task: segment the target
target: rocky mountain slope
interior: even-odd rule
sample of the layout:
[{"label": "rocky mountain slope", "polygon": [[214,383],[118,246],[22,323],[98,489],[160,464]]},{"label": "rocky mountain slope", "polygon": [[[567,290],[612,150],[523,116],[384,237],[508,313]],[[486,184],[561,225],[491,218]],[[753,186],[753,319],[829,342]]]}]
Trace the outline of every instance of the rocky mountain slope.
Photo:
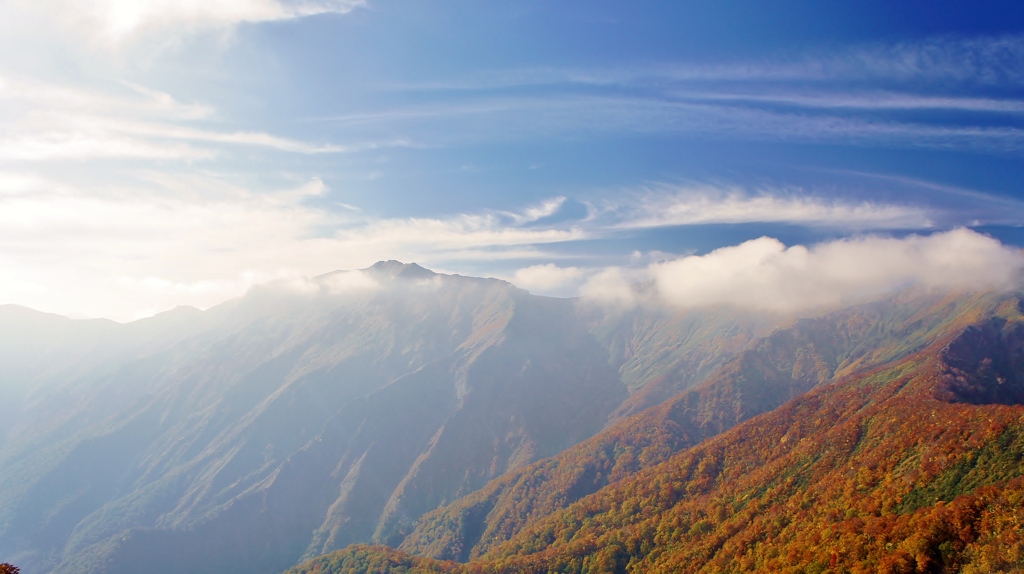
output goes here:
[{"label": "rocky mountain slope", "polygon": [[771,325],[772,318],[705,312],[682,313],[642,307],[626,310],[533,296],[502,281],[436,274],[413,264],[383,262],[361,272],[337,272],[308,281],[258,287],[243,298],[203,312],[184,309],[126,325],[100,321],[73,321],[14,308],[0,311],[0,356],[14,358],[0,371],[5,391],[12,397],[0,451],[0,554],[24,566],[24,572],[279,572],[300,560],[361,541],[400,542],[422,514],[473,492],[495,478],[580,443],[659,394],[697,385]]},{"label": "rocky mountain slope", "polygon": [[799,320],[751,343],[749,347],[721,367],[702,384],[676,396],[657,407],[619,423],[591,439],[552,458],[508,474],[451,505],[424,516],[400,548],[414,554],[461,561],[479,557],[533,523],[587,495],[630,474],[663,461],[675,453],[718,434],[753,416],[770,411],[820,384],[826,384],[909,355],[996,312],[1005,302],[1002,297],[989,295],[959,296],[908,292],[867,304],[862,304],[814,318]]},{"label": "rocky mountain slope", "polygon": [[704,442],[634,471],[569,505],[530,520],[510,536],[489,545],[481,556],[468,564],[424,558],[381,547],[358,546],[311,561],[290,571],[295,574],[374,572],[722,572],[745,571],[842,572],[988,572],[1024,570],[1024,542],[1019,523],[1024,496],[1024,407],[1020,400],[1024,367],[1024,316],[1017,298],[997,298],[966,305],[956,320],[931,332],[938,336],[919,351],[893,354],[894,347],[877,350],[881,365],[843,375]]}]

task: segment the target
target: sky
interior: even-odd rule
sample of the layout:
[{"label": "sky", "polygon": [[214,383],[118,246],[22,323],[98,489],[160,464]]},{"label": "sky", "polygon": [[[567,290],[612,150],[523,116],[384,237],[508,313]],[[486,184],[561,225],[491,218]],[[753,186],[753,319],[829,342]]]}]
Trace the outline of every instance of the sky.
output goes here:
[{"label": "sky", "polygon": [[0,301],[66,315],[130,321],[184,304],[205,308],[242,294],[254,284],[361,268],[392,258],[443,272],[500,277],[538,294],[623,299],[631,282],[655,280],[665,300],[681,306],[722,303],[786,311],[835,302],[916,282],[931,286],[1014,288],[1024,267],[1024,5],[1010,2],[541,2],[337,0],[8,0],[0,4]]}]

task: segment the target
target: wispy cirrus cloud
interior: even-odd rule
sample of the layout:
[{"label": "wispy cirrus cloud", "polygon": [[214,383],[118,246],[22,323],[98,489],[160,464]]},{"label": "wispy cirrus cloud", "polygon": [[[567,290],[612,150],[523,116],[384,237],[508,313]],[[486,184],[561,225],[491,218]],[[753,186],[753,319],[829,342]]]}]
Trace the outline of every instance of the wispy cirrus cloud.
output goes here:
[{"label": "wispy cirrus cloud", "polygon": [[875,85],[880,82],[946,84],[950,82],[1001,86],[1024,83],[1024,35],[966,37],[942,36],[903,42],[875,42],[832,49],[770,54],[754,59],[699,62],[662,62],[643,65],[597,67],[540,67],[486,71],[469,78],[392,86],[396,89],[418,90],[491,91],[513,88],[572,84],[632,88],[673,88],[680,84],[733,84],[753,83],[779,85],[810,82],[819,87],[822,82],[842,82],[848,85],[862,81]]},{"label": "wispy cirrus cloud", "polygon": [[[1024,114],[1024,101],[1005,88],[1024,84],[1024,35],[998,37],[964,38],[942,37],[902,43],[877,43],[837,49],[773,55],[742,61],[650,63],[619,68],[540,68],[485,71],[468,78],[391,86],[395,92],[443,94],[448,98],[431,97],[436,103],[363,111],[332,119],[341,125],[360,127],[405,126],[425,139],[448,143],[479,139],[514,139],[568,134],[665,133],[705,138],[943,149],[1014,155],[1024,150],[1024,133],[1016,123],[996,116]],[[440,123],[453,129],[438,129]]]},{"label": "wispy cirrus cloud", "polygon": [[516,224],[524,224],[533,223],[555,214],[565,204],[566,200],[565,196],[560,196],[543,201],[539,204],[530,206],[520,212],[500,212]]},{"label": "wispy cirrus cloud", "polygon": [[[401,131],[426,145],[455,146],[483,142],[503,142],[567,136],[610,137],[621,134],[664,134],[720,140],[775,141],[785,142],[965,150],[976,152],[1017,154],[1024,150],[1024,130],[1013,125],[910,121],[901,117],[862,117],[844,112],[852,108],[838,101],[847,97],[839,94],[830,106],[821,101],[799,109],[766,107],[754,100],[717,101],[713,98],[688,100],[660,95],[552,94],[545,96],[482,95],[472,101],[411,106],[322,119],[361,134]],[[1016,101],[1000,102],[1007,109],[1021,107]],[[790,103],[797,103],[803,96],[788,96]],[[906,107],[886,110],[923,109]]]},{"label": "wispy cirrus cloud", "polygon": [[[446,259],[456,259],[465,257],[463,252],[468,251],[471,258],[489,257],[500,258],[506,256],[501,248],[516,247],[581,240],[592,235],[579,228],[544,228],[522,227],[502,224],[502,218],[493,214],[459,214],[448,218],[381,219],[358,227],[340,230],[333,236],[355,252],[397,253],[409,253],[412,249],[425,256],[443,255]],[[525,254],[521,252],[514,252],[511,257],[520,258]],[[489,251],[484,248],[497,248]],[[534,257],[540,253],[533,252]]]},{"label": "wispy cirrus cloud", "polygon": [[406,138],[368,141],[342,145],[330,143],[311,143],[258,131],[227,131],[211,127],[215,110],[207,105],[181,103],[168,94],[133,84],[126,84],[123,91],[102,93],[83,88],[0,78],[0,103],[7,104],[0,114],[0,160],[31,161],[67,159],[109,158],[201,160],[211,159],[226,147],[235,146],[259,147],[287,153],[308,154],[352,153],[376,149],[412,145]]},{"label": "wispy cirrus cloud", "polygon": [[880,42],[861,44],[833,50],[818,50],[785,54],[770,54],[756,60],[707,63],[663,64],[644,70],[620,70],[612,74],[573,74],[577,78],[609,83],[684,82],[756,82],[787,83],[802,82],[887,83],[915,85],[961,83],[976,85],[1024,84],[1024,35],[1003,35],[974,37],[941,36],[901,42]]},{"label": "wispy cirrus cloud", "polygon": [[934,223],[928,208],[871,201],[860,201],[836,198],[829,199],[801,190],[771,190],[751,191],[740,188],[701,186],[686,187],[659,185],[634,191],[627,196],[606,201],[599,211],[619,220],[611,225],[620,229],[635,229],[704,224],[767,223],[782,223],[811,226],[824,226],[849,229],[919,229],[932,227]]},{"label": "wispy cirrus cloud", "polygon": [[0,160],[29,161],[64,159],[100,159],[104,158],[166,160],[203,160],[212,158],[216,154],[211,150],[198,148],[185,144],[148,142],[118,134],[90,131],[34,131],[30,133],[14,134],[0,140]]},{"label": "wispy cirrus cloud", "polygon": [[808,68],[819,68],[818,76],[823,78],[884,79],[897,81],[956,82],[1005,86],[1024,83],[1024,35],[1006,35],[993,37],[966,37],[944,36],[909,42],[881,43],[861,46],[818,59],[808,58]]},{"label": "wispy cirrus cloud", "polygon": [[862,188],[884,189],[905,199],[907,206],[915,205],[935,221],[939,227],[962,226],[995,225],[1018,226],[1024,219],[1024,201],[1016,197],[988,193],[964,187],[919,178],[888,173],[828,169],[819,171],[848,179],[850,184]]},{"label": "wispy cirrus cloud", "polygon": [[57,84],[28,79],[0,76],[0,97],[10,106],[14,105],[30,107],[34,109],[52,109],[100,114],[111,114],[158,115],[166,119],[193,120],[206,118],[213,115],[214,109],[206,104],[181,102],[168,93],[125,81],[120,82],[120,87],[125,88],[118,93],[104,92],[84,87]]},{"label": "wispy cirrus cloud", "polygon": [[809,91],[805,92],[781,91],[758,94],[707,90],[680,92],[672,95],[680,99],[696,101],[770,104],[804,108],[898,111],[931,110],[1007,113],[1017,114],[1024,113],[1024,101],[1001,98],[994,98],[942,96],[930,96],[886,91],[844,92]]}]

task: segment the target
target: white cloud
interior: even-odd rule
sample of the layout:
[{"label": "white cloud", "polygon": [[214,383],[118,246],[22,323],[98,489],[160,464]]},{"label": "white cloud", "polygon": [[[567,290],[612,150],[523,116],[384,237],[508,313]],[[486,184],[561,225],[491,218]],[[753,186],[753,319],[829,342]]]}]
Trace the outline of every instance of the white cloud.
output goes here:
[{"label": "white cloud", "polygon": [[547,263],[518,269],[514,274],[512,281],[514,284],[535,294],[548,295],[562,295],[573,291],[584,277],[584,272],[576,267],[559,267],[551,263]]},{"label": "white cloud", "polygon": [[922,208],[865,201],[852,202],[835,199],[830,200],[805,194],[772,192],[768,191],[752,194],[741,189],[727,189],[708,187],[676,188],[665,186],[659,186],[635,193],[627,205],[618,200],[605,208],[629,214],[616,226],[622,228],[642,228],[715,223],[775,222],[854,229],[902,228],[907,229],[927,228],[932,226],[931,216]]},{"label": "white cloud", "polygon": [[1024,253],[1005,246],[992,238],[964,228],[928,236],[910,236],[901,239],[874,237],[841,240],[808,247],[797,245],[788,248],[776,239],[764,237],[702,255],[685,257],[650,267],[662,298],[671,304],[686,307],[729,305],[764,311],[796,312],[828,307],[879,294],[913,284],[932,289],[1009,289],[1018,286],[1024,269]]},{"label": "white cloud", "polygon": [[[333,213],[306,204],[307,199],[328,192],[322,181],[315,179],[295,188],[272,193],[254,193],[215,177],[192,173],[174,176],[161,171],[145,175],[146,187],[117,189],[83,189],[30,173],[0,174],[0,274],[0,303],[16,303],[43,310],[79,316],[101,316],[124,320],[183,304],[204,308],[245,292],[252,285],[270,281],[306,285],[301,278],[339,269],[361,269],[379,260],[395,258],[432,265],[458,259],[486,260],[543,256],[535,245],[584,237],[584,231],[515,227],[501,214],[455,214],[448,218],[374,219],[353,212]],[[356,275],[338,275],[324,283],[329,292],[369,286]]]},{"label": "white cloud", "polygon": [[203,30],[229,28],[238,24],[289,20],[313,15],[330,13],[343,14],[366,4],[363,0],[30,0],[15,0],[15,4],[24,12],[47,16],[63,27],[72,30],[98,43],[114,46],[140,38],[164,34],[178,35]]},{"label": "white cloud", "polygon": [[150,142],[110,133],[69,131],[49,131],[14,135],[0,140],[0,159],[12,161],[35,161],[61,159],[94,159],[109,158],[167,160],[202,160],[214,158],[215,154],[212,150],[198,148],[185,144],[171,144]]},{"label": "white cloud", "polygon": [[35,191],[46,186],[48,183],[45,179],[35,174],[29,173],[0,172],[0,195],[8,194],[13,195]]},{"label": "white cloud", "polygon": [[[578,240],[589,236],[583,229],[523,228],[504,224],[501,217],[491,214],[462,214],[447,218],[428,218],[384,219],[370,222],[365,226],[340,230],[334,237],[353,248],[393,249],[397,252],[407,252],[411,246],[417,246],[418,253],[431,254],[462,251],[471,250],[475,253],[482,253],[476,248],[518,246]],[[501,252],[492,252],[490,257],[501,257]]]},{"label": "white cloud", "polygon": [[[252,285],[272,280],[291,282],[337,269],[359,269],[383,259],[413,260],[434,268],[459,261],[488,262],[551,258],[544,245],[605,237],[625,228],[714,222],[774,221],[870,228],[915,223],[915,211],[878,205],[849,205],[793,195],[745,195],[739,190],[654,188],[629,199],[605,205],[605,211],[584,220],[538,225],[538,220],[557,211],[565,200],[559,197],[517,210],[456,213],[444,217],[384,218],[369,216],[358,210],[326,210],[323,199],[330,193],[323,181],[314,177],[284,190],[256,193],[219,175],[190,170],[177,173],[156,169],[129,174],[136,184],[112,184],[103,179],[93,185],[42,176],[42,171],[0,172],[0,303],[11,302],[58,313],[126,319],[183,304],[204,308],[241,294]],[[786,248],[776,241],[765,239],[693,258],[683,258],[649,267],[670,303],[689,305],[720,302],[785,309],[828,304],[855,294],[921,278],[925,270],[946,264],[953,277],[990,278],[993,269],[1015,269],[992,259],[992,240],[965,230],[926,238],[895,240],[871,238],[807,248]],[[627,306],[635,302],[634,282],[651,279],[627,268],[598,271],[549,263],[518,269],[511,281],[538,294],[561,296],[580,294],[591,300]],[[979,270],[967,267],[962,256],[944,264],[934,244],[947,237],[951,253],[962,255],[969,246],[978,246],[971,260],[981,262]],[[638,269],[671,256],[657,253],[637,257],[630,265]],[[358,287],[357,275],[344,275],[328,290]],[[829,257],[844,263],[835,269],[825,264]],[[941,280],[927,274],[928,285],[940,286]]]},{"label": "white cloud", "polygon": [[180,103],[170,95],[133,84],[124,83],[125,88],[101,93],[90,89],[6,78],[0,79],[0,160],[17,161],[44,161],[68,159],[118,158],[191,161],[211,159],[232,146],[260,147],[275,151],[303,154],[352,153],[392,147],[408,147],[411,143],[402,137],[343,145],[325,143],[315,144],[252,130],[227,131],[207,128],[215,113],[209,105]]},{"label": "white cloud", "polygon": [[380,142],[370,142],[352,145],[334,145],[330,144],[316,145],[260,132],[243,131],[239,132],[221,132],[176,125],[136,122],[115,121],[107,118],[75,118],[80,126],[153,138],[265,147],[281,151],[308,154],[331,153],[347,153],[391,147],[406,147],[412,144],[407,140],[399,138]]},{"label": "white cloud", "polygon": [[502,212],[517,224],[533,223],[556,213],[562,206],[565,202],[567,198],[561,196],[546,200],[537,205],[531,206],[518,213],[512,212]]},{"label": "white cloud", "polygon": [[322,278],[320,282],[331,294],[348,294],[374,291],[380,288],[380,284],[370,275],[361,271],[356,270],[352,271],[343,271],[330,274]]},{"label": "white cloud", "polygon": [[[842,218],[857,218],[855,209],[811,199],[781,199],[764,196],[723,195],[678,207],[657,193],[631,212],[621,203],[608,207],[623,211],[550,226],[536,225],[536,220],[558,209],[561,197],[513,212],[456,213],[446,217],[374,218],[357,210],[329,211],[308,200],[330,193],[323,181],[315,178],[281,191],[256,193],[214,175],[191,171],[178,174],[158,170],[133,174],[140,185],[90,187],[47,178],[34,171],[0,172],[0,300],[60,313],[126,319],[183,304],[204,308],[241,294],[252,285],[272,280],[291,282],[337,269],[359,269],[386,258],[439,266],[458,261],[488,261],[548,258],[544,245],[602,237],[625,226],[682,224],[713,221],[783,221],[839,223]],[[650,266],[648,276],[623,267],[599,271],[550,263],[518,269],[511,281],[538,294],[561,296],[580,294],[589,300],[618,305],[634,305],[637,294],[632,284],[655,277],[665,299],[675,305],[737,304],[741,306],[787,310],[832,304],[860,293],[872,293],[915,280],[930,286],[957,285],[967,280],[989,284],[1004,282],[1017,268],[1015,255],[990,238],[964,230],[902,240],[870,238],[791,249],[767,238],[696,257],[685,257]],[[338,275],[328,291],[365,287],[357,275]],[[638,268],[669,256],[660,253],[638,258],[631,264]],[[890,213],[874,205],[872,213]]]},{"label": "white cloud", "polygon": [[169,119],[195,120],[210,117],[214,111],[212,107],[197,103],[182,103],[167,93],[126,81],[120,82],[129,93],[106,93],[86,88],[61,85],[18,78],[0,77],[0,98],[8,105],[28,105],[34,108],[83,112],[94,114],[117,114],[120,118],[129,115],[156,115]]},{"label": "white cloud", "polygon": [[585,302],[592,302],[607,306],[626,307],[631,307],[638,302],[639,295],[635,286],[639,279],[634,271],[611,267],[597,272],[590,276],[580,289],[580,295]]}]

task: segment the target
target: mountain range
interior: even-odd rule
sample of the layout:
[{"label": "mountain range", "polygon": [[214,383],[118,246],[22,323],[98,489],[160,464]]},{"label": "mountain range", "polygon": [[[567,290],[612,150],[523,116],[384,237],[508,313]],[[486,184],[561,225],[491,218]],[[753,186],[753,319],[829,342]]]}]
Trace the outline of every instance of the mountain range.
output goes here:
[{"label": "mountain range", "polygon": [[366,269],[256,287],[245,296],[204,311],[184,307],[134,323],[71,320],[7,305],[0,312],[0,555],[31,573],[292,572],[608,572],[769,570],[820,571],[916,571],[1024,566],[1024,548],[1012,520],[1021,503],[1024,443],[1024,328],[1020,301],[1014,293],[947,293],[911,289],[801,319],[725,308],[679,309],[657,303],[637,285],[640,303],[632,306],[534,296],[504,281],[438,274],[413,264],[387,261]]}]

